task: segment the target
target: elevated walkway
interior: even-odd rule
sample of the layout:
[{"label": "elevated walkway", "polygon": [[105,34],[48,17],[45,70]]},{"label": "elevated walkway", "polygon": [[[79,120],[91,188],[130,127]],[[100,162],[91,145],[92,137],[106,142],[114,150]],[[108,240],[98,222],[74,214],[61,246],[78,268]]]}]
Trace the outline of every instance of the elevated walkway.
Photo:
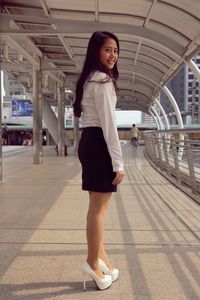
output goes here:
[{"label": "elevated walkway", "polygon": [[5,146],[3,157],[4,179],[0,185],[0,299],[4,300],[81,299],[151,300],[156,299],[200,299],[200,221],[199,217],[200,209],[199,205],[157,173],[143,157],[143,147],[133,151],[129,146],[124,145],[123,149],[125,161],[126,175],[123,183],[119,186],[118,193],[113,194],[105,223],[105,242],[107,251],[113,265],[120,269],[120,279],[109,289],[101,292],[96,290],[92,281],[88,281],[88,289],[84,293],[81,280],[80,267],[86,256],[85,222],[88,202],[87,192],[81,191],[81,169],[78,160],[70,151],[68,157],[57,157],[53,147],[44,147],[44,161],[42,165],[32,165],[32,147],[26,147],[20,151],[9,149],[9,156]]}]

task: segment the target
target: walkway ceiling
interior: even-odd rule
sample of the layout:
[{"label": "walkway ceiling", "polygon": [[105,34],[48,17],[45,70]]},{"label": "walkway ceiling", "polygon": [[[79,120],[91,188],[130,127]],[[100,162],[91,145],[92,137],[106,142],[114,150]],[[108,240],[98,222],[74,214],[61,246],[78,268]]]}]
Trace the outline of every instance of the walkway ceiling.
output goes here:
[{"label": "walkway ceiling", "polygon": [[[75,84],[83,63],[89,38],[95,30],[104,30],[114,32],[120,40],[120,56],[118,64],[120,73],[119,83],[118,109],[127,110],[140,110],[146,112],[161,88],[168,82],[187,60],[191,58],[200,51],[200,0],[126,0],[120,1],[110,0],[8,0],[1,2],[1,68],[15,78],[19,80],[26,86],[29,92],[32,88],[32,73],[33,67],[38,68],[41,62],[43,73],[43,82],[45,95],[52,101],[56,82],[61,82],[66,74],[66,89],[74,91]],[[73,98],[73,94],[68,92],[67,101]]]}]

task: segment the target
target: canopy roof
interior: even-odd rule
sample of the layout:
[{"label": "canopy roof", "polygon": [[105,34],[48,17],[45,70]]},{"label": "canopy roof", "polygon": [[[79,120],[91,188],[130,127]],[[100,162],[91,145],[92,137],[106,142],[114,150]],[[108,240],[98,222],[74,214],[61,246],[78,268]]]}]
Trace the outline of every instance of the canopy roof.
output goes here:
[{"label": "canopy roof", "polygon": [[61,82],[65,75],[67,79],[66,84],[67,88],[73,91],[76,81],[84,60],[89,38],[95,30],[110,31],[116,34],[120,41],[120,56],[118,64],[120,73],[119,86],[118,108],[122,109],[148,111],[150,105],[161,89],[174,75],[186,61],[200,51],[200,0],[126,0],[120,1],[110,0],[8,0],[1,2],[1,30],[2,36],[1,47],[2,59],[1,68],[22,82],[26,87],[31,90],[32,66],[38,68],[42,57],[42,67],[49,80]]}]

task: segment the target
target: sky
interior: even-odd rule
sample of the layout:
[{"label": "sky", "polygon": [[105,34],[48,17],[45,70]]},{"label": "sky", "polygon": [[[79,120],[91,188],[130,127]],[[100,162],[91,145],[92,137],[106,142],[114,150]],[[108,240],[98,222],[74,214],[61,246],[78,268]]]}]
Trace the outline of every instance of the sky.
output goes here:
[{"label": "sky", "polygon": [[[117,125],[130,125],[130,126],[135,123],[136,124],[140,123],[141,121],[141,112],[137,111],[116,111],[116,119]],[[3,73],[1,70],[1,84],[2,96],[6,95],[3,87]]]},{"label": "sky", "polygon": [[118,125],[128,125],[137,124],[141,122],[141,112],[137,111],[116,111],[116,121]]}]

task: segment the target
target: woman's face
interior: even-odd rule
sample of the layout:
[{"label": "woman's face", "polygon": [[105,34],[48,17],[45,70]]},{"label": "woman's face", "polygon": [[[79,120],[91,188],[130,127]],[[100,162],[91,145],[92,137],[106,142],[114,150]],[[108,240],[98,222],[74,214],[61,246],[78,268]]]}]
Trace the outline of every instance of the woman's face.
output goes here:
[{"label": "woman's face", "polygon": [[101,47],[100,52],[100,61],[103,66],[107,69],[112,69],[114,66],[118,58],[118,50],[117,45],[114,39],[108,38],[107,40],[106,38],[104,45]]}]

